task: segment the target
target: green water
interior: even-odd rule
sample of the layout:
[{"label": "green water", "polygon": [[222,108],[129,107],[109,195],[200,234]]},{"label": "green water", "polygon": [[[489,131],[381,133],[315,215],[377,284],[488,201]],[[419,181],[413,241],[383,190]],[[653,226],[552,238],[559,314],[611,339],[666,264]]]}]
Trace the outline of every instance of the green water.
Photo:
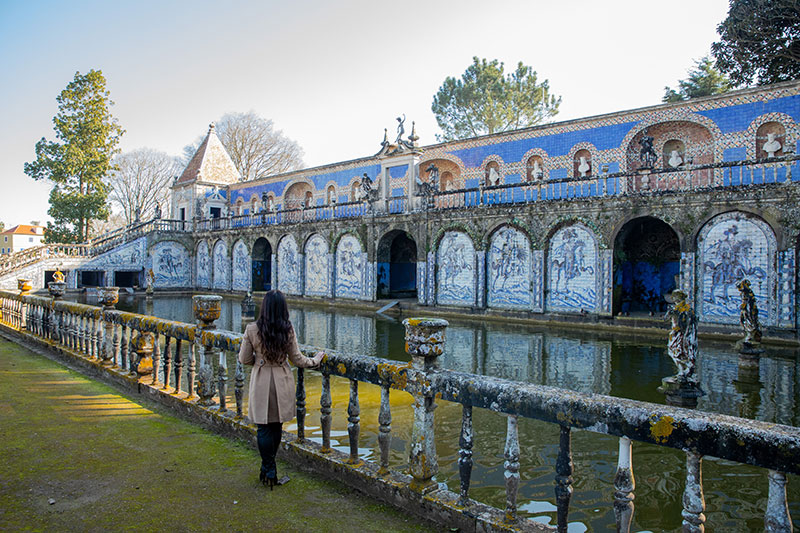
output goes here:
[{"label": "green water", "polygon": [[[444,368],[663,404],[665,399],[657,390],[662,378],[676,372],[665,351],[666,338],[565,331],[516,325],[450,320],[442,363]],[[700,399],[697,409],[795,426],[800,425],[800,364],[796,350],[768,348],[756,375],[739,375],[738,358],[730,344],[700,341],[699,380],[707,395]],[[294,305],[290,315],[301,343],[404,361],[404,331],[400,322],[376,317],[372,314]],[[618,439],[584,431],[573,431],[574,490],[570,508],[570,532],[614,530],[613,481],[617,459]],[[708,531],[762,531],[767,494],[767,471],[707,457],[702,461]],[[686,455],[679,451],[633,442],[633,465],[636,481],[634,531],[672,531],[680,529]],[[521,476],[518,503],[521,514],[552,525],[555,521],[554,468],[558,450],[558,426],[520,418]],[[506,418],[496,413],[474,409],[474,463],[470,497],[503,509],[505,505],[503,458]],[[458,492],[458,440],[461,422],[461,405],[440,402],[436,411],[436,441],[440,470],[437,480]],[[392,467],[404,469],[413,414],[410,394],[392,390]],[[366,459],[378,460],[379,388],[360,383],[361,428],[360,453]],[[159,296],[148,310],[144,300],[123,296],[117,308],[192,323],[190,297]],[[340,450],[348,451],[347,426],[348,380],[332,378],[333,419],[331,440]],[[307,372],[307,437],[321,441],[318,406],[321,380],[316,372]],[[238,299],[225,298],[218,328],[242,331]],[[797,527],[800,514],[800,479],[789,476],[789,506]],[[228,403],[232,406],[234,354],[227,354],[229,372]]]}]

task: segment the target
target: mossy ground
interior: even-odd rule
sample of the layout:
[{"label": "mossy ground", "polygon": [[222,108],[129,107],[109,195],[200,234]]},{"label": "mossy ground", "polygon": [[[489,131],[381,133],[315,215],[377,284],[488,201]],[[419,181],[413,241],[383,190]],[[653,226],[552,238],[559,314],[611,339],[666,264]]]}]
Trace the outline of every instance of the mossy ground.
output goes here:
[{"label": "mossy ground", "polygon": [[340,485],[296,470],[284,462],[279,462],[279,475],[288,474],[293,481],[270,492],[257,481],[259,454],[247,445],[220,437],[160,411],[157,407],[132,401],[112,388],[93,381],[6,340],[0,338],[0,530],[67,531],[260,531],[430,531],[436,528]]}]

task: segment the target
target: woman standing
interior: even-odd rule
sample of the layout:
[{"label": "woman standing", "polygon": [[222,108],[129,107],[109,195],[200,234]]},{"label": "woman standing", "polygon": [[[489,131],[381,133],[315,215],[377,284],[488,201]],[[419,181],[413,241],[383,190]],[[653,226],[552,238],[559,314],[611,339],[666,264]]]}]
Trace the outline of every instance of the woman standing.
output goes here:
[{"label": "woman standing", "polygon": [[318,366],[324,356],[324,352],[317,352],[313,358],[308,358],[300,352],[293,327],[290,321],[286,300],[280,291],[272,290],[266,293],[262,302],[259,318],[245,329],[238,358],[242,364],[253,365],[249,389],[249,417],[258,427],[257,440],[262,462],[259,481],[271,487],[288,482],[288,476],[278,481],[275,459],[282,435],[282,423],[289,421],[295,417],[295,388],[293,376],[287,361],[291,361],[297,368]]}]

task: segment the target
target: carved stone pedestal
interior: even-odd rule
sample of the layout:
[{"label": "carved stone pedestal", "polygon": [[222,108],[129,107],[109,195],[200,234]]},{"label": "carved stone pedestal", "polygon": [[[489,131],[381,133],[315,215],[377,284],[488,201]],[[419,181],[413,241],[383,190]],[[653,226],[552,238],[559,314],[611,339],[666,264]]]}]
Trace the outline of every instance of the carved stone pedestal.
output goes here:
[{"label": "carved stone pedestal", "polygon": [[139,376],[150,375],[153,371],[153,366],[152,355],[154,347],[154,337],[153,333],[147,332],[138,332],[133,338],[131,342],[131,346],[133,350],[137,355],[138,359],[138,363],[135,370]]},{"label": "carved stone pedestal", "polygon": [[675,406],[693,408],[697,406],[698,402],[698,398],[706,394],[699,385],[692,381],[681,379],[677,376],[670,376],[662,379],[662,384],[657,390],[665,394],[667,404]]}]

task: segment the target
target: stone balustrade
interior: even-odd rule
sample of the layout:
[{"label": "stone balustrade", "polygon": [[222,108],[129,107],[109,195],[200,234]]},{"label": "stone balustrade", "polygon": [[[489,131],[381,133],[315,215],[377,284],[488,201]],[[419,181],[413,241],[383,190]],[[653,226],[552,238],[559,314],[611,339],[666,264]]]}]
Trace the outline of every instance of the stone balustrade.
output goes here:
[{"label": "stone balustrade", "polygon": [[[460,494],[456,495],[459,512],[472,516],[478,503],[470,498],[473,442],[473,408],[484,408],[507,416],[505,455],[506,508],[498,511],[509,530],[542,530],[543,526],[518,518],[516,501],[520,479],[520,446],[517,429],[518,418],[530,418],[558,425],[560,430],[559,449],[554,475],[558,531],[566,531],[574,477],[571,447],[572,430],[585,430],[619,438],[618,466],[609,505],[614,507],[618,531],[629,531],[634,510],[635,487],[631,446],[632,440],[683,451],[686,456],[686,472],[682,514],[684,531],[704,531],[705,513],[702,478],[702,460],[705,455],[762,468],[769,492],[764,521],[766,531],[792,531],[786,496],[786,473],[800,474],[800,429],[791,427],[649,403],[578,392],[441,369],[436,362],[444,347],[446,321],[431,319],[406,319],[406,348],[413,360],[409,365],[385,359],[329,351],[320,367],[312,371],[321,373],[320,411],[322,436],[321,454],[331,454],[331,425],[332,421],[331,376],[349,379],[350,389],[347,411],[350,465],[360,465],[365,460],[359,456],[360,420],[359,383],[367,383],[380,386],[379,435],[380,455],[375,476],[388,476],[392,417],[389,395],[391,389],[408,392],[416,399],[409,457],[410,489],[424,495],[439,488],[435,481],[438,468],[434,434],[435,401],[455,402],[462,406],[461,434],[451,436],[459,441]],[[214,355],[238,351],[242,334],[213,329],[213,316],[205,318],[203,327],[148,316],[30,295],[0,291],[0,326],[45,341],[85,358],[110,362],[109,372],[130,373],[138,369],[136,351],[144,344],[133,339],[152,334],[152,374],[138,381],[247,424],[243,407],[244,369],[237,362],[234,379],[235,414],[227,411],[225,358]],[[306,404],[305,369],[298,369],[296,397],[298,442],[305,442]],[[201,391],[196,384],[198,359],[204,382]],[[182,360],[182,343],[189,343],[188,361]],[[308,355],[317,349],[303,346]]]}]

